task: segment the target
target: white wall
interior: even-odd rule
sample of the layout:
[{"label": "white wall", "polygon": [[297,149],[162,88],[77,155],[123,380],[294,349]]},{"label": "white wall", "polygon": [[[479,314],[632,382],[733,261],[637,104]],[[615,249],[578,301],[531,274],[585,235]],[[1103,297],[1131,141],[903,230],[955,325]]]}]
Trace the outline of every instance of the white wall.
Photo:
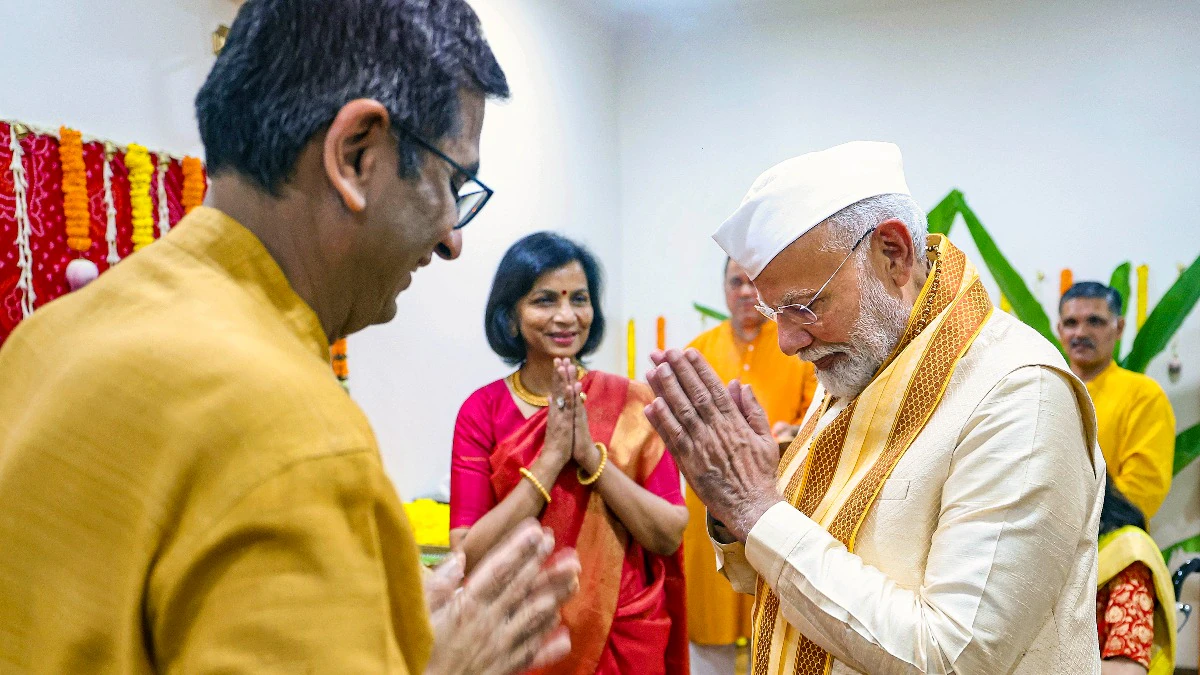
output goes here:
[{"label": "white wall", "polygon": [[[1200,252],[1200,132],[1194,112],[1200,107],[1200,7],[1194,3],[1090,1],[1032,3],[911,2],[852,13],[816,15],[809,6],[804,16],[725,14],[718,20],[643,21],[626,36],[620,52],[621,172],[625,307],[643,326],[664,313],[671,345],[681,345],[702,328],[692,300],[723,307],[720,278],[723,255],[707,236],[731,212],[758,173],[786,157],[856,139],[889,140],[901,145],[913,194],[928,208],[956,186],[1027,281],[1044,271],[1047,279],[1033,287],[1055,318],[1059,269],[1070,266],[1078,279],[1106,280],[1120,261],[1150,264],[1152,303],[1175,280],[1177,263],[1190,263]],[[1200,421],[1200,311],[1194,311],[1179,334],[1184,379],[1168,384],[1163,356],[1148,369],[1172,398],[1181,429]],[[1200,531],[1200,465],[1182,473],[1152,529],[1164,546]],[[979,261],[960,220],[952,238]],[[1184,662],[1195,663],[1194,630],[1190,629]],[[641,355],[651,346],[653,334],[644,330],[638,343]]]},{"label": "white wall", "polygon": [[66,124],[89,135],[108,138],[122,144],[133,142],[179,154],[203,155],[193,113],[193,99],[213,63],[211,35],[218,24],[231,22],[238,6],[231,0],[189,0],[185,2],[162,2],[158,0],[124,0],[120,2],[82,3],[75,0],[0,0],[0,62],[5,66],[0,81],[0,116],[53,128]]},{"label": "white wall", "polygon": [[[453,264],[438,260],[417,274],[412,287],[400,297],[398,318],[387,326],[371,328],[349,339],[352,394],[367,412],[376,431],[392,477],[405,499],[429,494],[448,475],[452,430],[459,405],[477,388],[512,371],[490,351],[483,333],[483,310],[497,264],[507,247],[524,234],[550,228],[589,245],[609,273],[604,309],[613,320],[621,317],[620,240],[616,151],[615,60],[612,40],[599,18],[552,0],[473,0],[489,40],[508,77],[513,94],[510,102],[489,105],[483,129],[481,179],[497,192],[486,208],[464,231],[464,254]],[[619,340],[609,338],[592,362],[603,369],[615,368]]]}]

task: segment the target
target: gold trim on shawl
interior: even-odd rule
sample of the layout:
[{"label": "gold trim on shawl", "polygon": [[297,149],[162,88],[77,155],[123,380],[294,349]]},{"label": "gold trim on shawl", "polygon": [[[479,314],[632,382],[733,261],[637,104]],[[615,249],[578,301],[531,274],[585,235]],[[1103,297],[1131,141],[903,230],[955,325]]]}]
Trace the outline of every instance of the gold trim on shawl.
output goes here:
[{"label": "gold trim on shawl", "polygon": [[[900,342],[867,388],[815,435],[808,425],[781,461],[780,482],[785,483],[783,498],[822,526],[852,551],[855,538],[888,476],[936,409],[957,363],[975,339],[993,308],[977,273],[966,257],[945,238],[934,234],[929,239],[932,268],[913,309]],[[833,662],[829,654],[786,622],[779,614],[779,598],[760,578],[754,620],[753,674],[766,675],[790,671],[796,675],[815,675],[829,671]],[[811,446],[801,466],[785,472],[811,436]],[[831,402],[827,398],[813,420],[824,414]]]},{"label": "gold trim on shawl", "polygon": [[781,477],[786,469],[791,463],[800,450],[804,448],[813,433],[820,418],[824,416],[832,401],[831,397],[826,395],[818,409],[811,414],[798,434],[782,457],[778,468],[777,477]]}]

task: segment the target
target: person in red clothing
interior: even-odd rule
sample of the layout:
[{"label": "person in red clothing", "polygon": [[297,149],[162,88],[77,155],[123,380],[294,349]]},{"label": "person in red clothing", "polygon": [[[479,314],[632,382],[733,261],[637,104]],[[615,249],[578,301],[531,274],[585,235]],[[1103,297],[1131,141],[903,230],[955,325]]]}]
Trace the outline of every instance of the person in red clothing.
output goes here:
[{"label": "person in red clothing", "polygon": [[1141,511],[1122,494],[1108,477],[1100,524],[1097,606],[1097,626],[1103,675],[1169,675],[1174,669],[1174,594],[1169,573],[1154,542],[1145,531],[1145,519]]},{"label": "person in red clothing", "polygon": [[492,351],[518,370],[475,391],[460,408],[454,434],[450,493],[451,545],[465,554],[468,570],[523,519],[534,517],[555,534],[556,547],[576,549],[580,562],[580,593],[563,608],[563,622],[570,631],[571,652],[562,662],[539,672],[548,675],[625,675],[685,675],[689,672],[681,544],[687,517],[678,469],[643,412],[654,396],[647,385],[618,375],[583,368],[580,362],[598,348],[604,333],[599,264],[585,247],[553,233],[540,231],[515,243],[500,262],[485,312],[485,331]]}]

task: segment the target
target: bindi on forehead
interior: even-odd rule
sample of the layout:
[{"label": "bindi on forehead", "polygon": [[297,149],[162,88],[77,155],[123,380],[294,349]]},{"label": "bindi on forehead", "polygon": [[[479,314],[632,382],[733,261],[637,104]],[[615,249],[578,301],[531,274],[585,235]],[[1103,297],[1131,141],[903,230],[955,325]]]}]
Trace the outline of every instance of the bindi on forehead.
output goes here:
[{"label": "bindi on forehead", "polygon": [[585,293],[588,291],[587,287],[582,287],[573,289],[569,288],[553,287],[541,287],[535,289],[530,292],[529,296],[546,296],[567,297],[573,293]]}]

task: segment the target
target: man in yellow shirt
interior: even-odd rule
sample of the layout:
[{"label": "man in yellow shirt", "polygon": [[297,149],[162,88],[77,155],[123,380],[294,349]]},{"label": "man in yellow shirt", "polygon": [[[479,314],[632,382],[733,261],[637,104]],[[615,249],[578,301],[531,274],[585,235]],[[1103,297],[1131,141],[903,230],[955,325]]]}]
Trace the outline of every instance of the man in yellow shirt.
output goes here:
[{"label": "man in yellow shirt", "polygon": [[[751,386],[773,425],[776,437],[782,441],[794,437],[816,389],[816,380],[812,364],[783,354],[777,344],[777,324],[769,321],[755,309],[758,298],[754,285],[744,270],[735,262],[727,260],[724,275],[724,291],[730,318],[695,338],[689,345],[701,353],[725,383],[737,379]],[[692,643],[692,669],[694,673],[734,673],[736,640],[749,636],[752,596],[737,594],[717,570],[706,526],[706,509],[690,488],[685,496],[690,516],[684,539],[685,570],[687,583],[689,639]]]},{"label": "man in yellow shirt", "polygon": [[507,95],[507,84],[470,8],[462,0],[337,3],[258,0],[244,5],[195,104],[212,183],[206,201],[160,241],[126,259],[89,286],[40,310],[12,332],[0,358],[0,671],[50,673],[228,672],[233,673],[509,673],[562,656],[570,644],[556,626],[558,611],[577,583],[578,562],[567,555],[543,565],[554,543],[533,523],[526,524],[461,586],[461,556],[423,580],[413,536],[364,415],[339,387],[329,368],[329,342],[396,315],[396,297],[434,254],[453,260],[462,249],[459,228],[478,212],[488,193],[474,178],[485,97]]},{"label": "man in yellow shirt", "polygon": [[1121,368],[1113,359],[1115,345],[1124,329],[1124,319],[1120,313],[1122,300],[1118,291],[1096,282],[1082,282],[1073,285],[1060,299],[1058,330],[1073,372],[1085,382],[1095,406],[1099,430],[1099,443],[1105,458],[1109,473],[1118,489],[1143,512],[1148,521],[1159,509],[1170,487],[1174,463],[1175,419],[1171,405],[1163,389],[1150,377]]}]

